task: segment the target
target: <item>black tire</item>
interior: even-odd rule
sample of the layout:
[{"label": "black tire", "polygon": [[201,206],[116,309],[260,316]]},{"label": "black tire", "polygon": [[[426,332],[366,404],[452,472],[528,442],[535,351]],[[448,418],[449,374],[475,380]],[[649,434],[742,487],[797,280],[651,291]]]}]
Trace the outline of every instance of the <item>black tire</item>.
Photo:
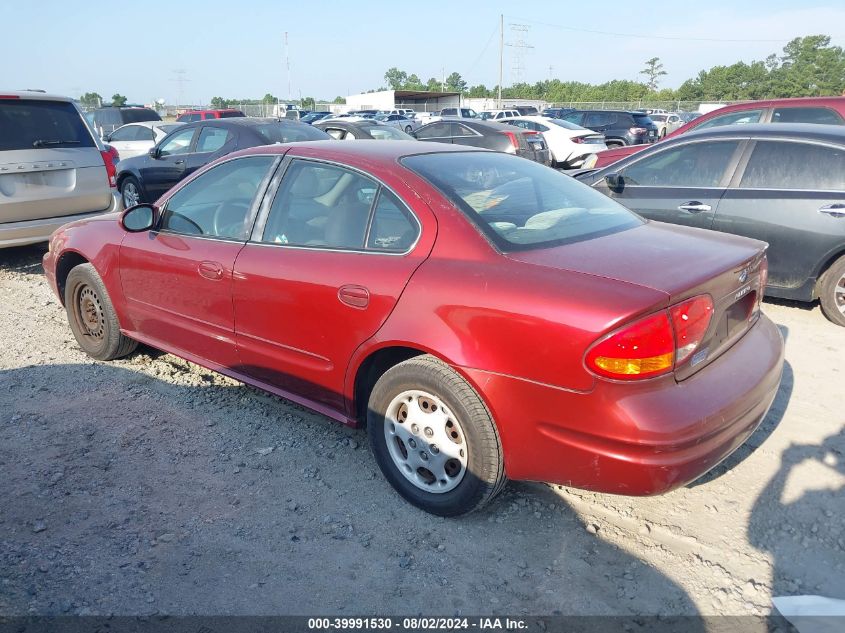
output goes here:
[{"label": "black tire", "polygon": [[71,269],[65,284],[65,304],[70,326],[77,341],[84,352],[96,359],[106,361],[122,357],[134,351],[138,342],[121,334],[119,322],[105,287],[99,275],[91,264],[81,264]]},{"label": "black tire", "polygon": [[[376,460],[384,476],[403,498],[415,506],[438,516],[450,517],[472,512],[490,502],[503,488],[506,481],[501,443],[490,413],[478,395],[466,381],[447,365],[430,355],[423,355],[398,364],[385,372],[377,382],[369,398],[367,417],[368,436]],[[388,409],[399,395],[412,390],[426,392],[442,401],[458,421],[464,437],[460,440],[465,444],[467,465],[458,484],[447,492],[429,492],[412,483],[399,469],[387,445],[386,432]]]},{"label": "black tire", "polygon": [[[122,201],[125,209],[132,206],[146,202],[146,198],[139,182],[134,176],[128,176],[121,181],[120,190]],[[131,201],[126,201],[128,196],[137,195],[137,201],[132,204]]]},{"label": "black tire", "polygon": [[840,326],[845,326],[845,256],[842,256],[832,264],[819,280],[818,293],[823,313],[832,322]]}]

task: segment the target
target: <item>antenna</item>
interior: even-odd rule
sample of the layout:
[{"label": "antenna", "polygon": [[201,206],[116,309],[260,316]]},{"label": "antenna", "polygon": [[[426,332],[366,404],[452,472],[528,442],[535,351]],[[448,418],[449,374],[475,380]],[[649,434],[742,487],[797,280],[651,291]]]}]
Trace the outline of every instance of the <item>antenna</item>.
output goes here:
[{"label": "antenna", "polygon": [[192,81],[185,76],[187,71],[183,69],[175,69],[171,71],[175,76],[171,80],[177,82],[177,97],[176,110],[178,111],[182,99],[185,83]]},{"label": "antenna", "polygon": [[515,49],[513,54],[511,71],[512,75],[512,84],[518,84],[524,81],[525,64],[524,58],[527,50],[535,47],[526,43],[524,37],[530,29],[529,25],[512,23],[509,25],[512,35],[516,41],[505,44]]}]

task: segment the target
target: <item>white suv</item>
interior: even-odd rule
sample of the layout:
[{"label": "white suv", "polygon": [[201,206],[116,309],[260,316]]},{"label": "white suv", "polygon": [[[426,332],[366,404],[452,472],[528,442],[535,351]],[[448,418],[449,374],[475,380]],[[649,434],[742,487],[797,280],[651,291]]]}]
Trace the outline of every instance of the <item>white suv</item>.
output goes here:
[{"label": "white suv", "polygon": [[507,110],[503,109],[501,110],[489,110],[480,112],[478,117],[484,120],[499,120],[509,118],[519,117],[522,116],[517,110]]},{"label": "white suv", "polygon": [[70,98],[29,91],[0,91],[0,188],[0,248],[24,245],[47,241],[52,232],[64,224],[78,219],[123,209],[115,184],[115,164],[106,147],[89,126],[82,113]]}]

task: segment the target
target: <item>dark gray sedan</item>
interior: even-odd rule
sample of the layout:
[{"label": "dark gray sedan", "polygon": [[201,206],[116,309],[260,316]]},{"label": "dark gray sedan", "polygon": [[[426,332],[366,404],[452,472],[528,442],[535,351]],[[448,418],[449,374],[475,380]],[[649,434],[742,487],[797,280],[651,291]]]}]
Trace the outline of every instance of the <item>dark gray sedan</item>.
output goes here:
[{"label": "dark gray sedan", "polygon": [[469,145],[514,154],[547,165],[551,164],[551,155],[542,135],[537,132],[526,130],[501,123],[470,120],[444,119],[421,127],[412,135],[420,140],[454,144]]},{"label": "dark gray sedan", "polygon": [[766,295],[805,301],[819,299],[825,315],[832,321],[845,327],[845,129],[841,126],[782,124],[764,125],[751,124],[710,128],[664,141],[601,170],[580,173],[575,176],[647,218],[752,237],[768,242],[769,275]]}]

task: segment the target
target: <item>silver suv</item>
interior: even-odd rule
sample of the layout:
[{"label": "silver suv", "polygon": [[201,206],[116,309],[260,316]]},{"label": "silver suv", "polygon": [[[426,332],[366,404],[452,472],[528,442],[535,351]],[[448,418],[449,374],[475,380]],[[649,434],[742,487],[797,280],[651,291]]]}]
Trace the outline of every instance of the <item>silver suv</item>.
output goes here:
[{"label": "silver suv", "polygon": [[0,248],[24,245],[46,241],[54,230],[66,223],[93,215],[122,210],[122,204],[115,185],[115,168],[112,156],[87,123],[78,107],[70,98],[29,91],[0,92],[0,224]]}]

